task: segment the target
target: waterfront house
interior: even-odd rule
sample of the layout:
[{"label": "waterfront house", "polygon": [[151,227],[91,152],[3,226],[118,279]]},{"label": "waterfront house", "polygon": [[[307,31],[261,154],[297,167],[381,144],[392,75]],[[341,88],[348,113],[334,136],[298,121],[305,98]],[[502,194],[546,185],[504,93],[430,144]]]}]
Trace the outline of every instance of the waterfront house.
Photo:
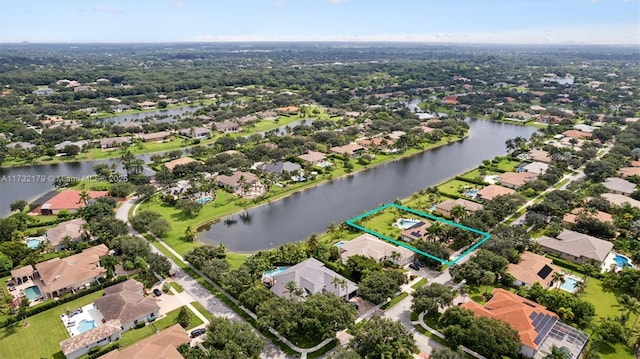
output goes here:
[{"label": "waterfront house", "polygon": [[538,177],[538,173],[524,172],[507,172],[500,175],[498,179],[498,183],[502,186],[515,189],[519,188],[528,182],[534,180]]},{"label": "waterfront house", "polygon": [[152,322],[158,317],[160,308],[153,297],[145,296],[145,288],[141,283],[132,279],[109,287],[104,288],[104,295],[94,301],[94,305],[104,317],[105,320],[115,320],[119,321],[122,328],[125,331],[132,329],[139,323]]},{"label": "waterfront house", "polygon": [[469,212],[475,212],[479,210],[483,209],[483,205],[475,202],[460,198],[460,199],[451,200],[447,200],[436,205],[435,210],[441,214],[446,217],[451,217],[451,212],[453,208],[457,206],[461,206]]},{"label": "waterfront house", "polygon": [[112,149],[120,147],[125,144],[132,144],[133,142],[132,137],[124,136],[122,137],[117,137],[105,138],[100,140],[100,148],[104,150]]},{"label": "waterfront house", "polygon": [[471,301],[462,304],[462,308],[470,310],[477,316],[495,319],[508,324],[517,331],[522,346],[520,352],[523,356],[531,358],[543,358],[550,353],[554,346],[559,348],[566,347],[570,359],[578,359],[588,339],[587,334],[563,323],[559,319],[557,314],[550,311],[541,305],[503,289],[497,288],[492,291],[493,297],[484,305]]},{"label": "waterfront house", "polygon": [[[86,205],[80,200],[80,192],[76,190],[69,190],[64,190],[47,200],[40,207],[40,214],[45,215],[56,215],[62,211],[67,211],[71,213],[75,213],[79,209]],[[94,199],[108,195],[108,191],[87,191],[91,199]]]},{"label": "waterfront house", "polygon": [[43,284],[38,286],[42,294],[46,297],[51,298],[58,297],[67,292],[74,291],[88,287],[92,283],[106,276],[106,269],[100,266],[100,257],[107,255],[110,250],[103,244],[88,248],[77,254],[63,258],[55,258],[36,264],[35,269]]},{"label": "waterfront house", "polygon": [[141,133],[137,136],[145,142],[163,142],[167,141],[171,139],[171,133],[168,131],[158,131],[160,132],[146,133]]},{"label": "waterfront house", "polygon": [[289,298],[290,294],[287,289],[287,283],[293,281],[302,292],[303,297],[310,295],[327,292],[346,299],[352,298],[356,294],[357,286],[354,282],[345,278],[339,274],[325,267],[325,264],[314,258],[310,258],[306,260],[278,273],[272,275],[268,281],[271,286],[270,290],[279,297]]},{"label": "waterfront house", "polygon": [[400,266],[403,266],[411,262],[415,259],[415,253],[407,248],[393,245],[366,233],[344,243],[340,247],[340,257],[342,262],[346,264],[350,256],[357,255],[362,255],[373,259],[377,262],[381,262],[388,260]]},{"label": "waterfront house", "polygon": [[37,147],[37,146],[28,142],[12,142],[8,144],[5,147],[9,148],[27,150],[31,150]]},{"label": "waterfront house", "polygon": [[532,161],[537,162],[549,164],[551,164],[552,160],[552,159],[548,152],[543,150],[531,150],[529,153],[529,157]]},{"label": "waterfront house", "polygon": [[535,283],[539,283],[543,288],[547,288],[550,286],[553,279],[553,273],[560,272],[560,268],[552,264],[552,259],[530,252],[526,251],[521,254],[519,263],[510,263],[506,272],[515,278],[514,286],[524,286],[529,287]]},{"label": "waterfront house", "polygon": [[503,195],[514,194],[515,190],[501,186],[493,184],[491,184],[478,191],[477,196],[478,199],[489,201],[499,196]]},{"label": "waterfront house", "polygon": [[203,164],[203,162],[198,160],[196,160],[190,157],[182,157],[168,162],[164,164],[164,166],[169,172],[173,171],[176,166],[189,164],[192,163],[198,163]]},{"label": "waterfront house", "polygon": [[81,150],[90,143],[87,140],[71,141],[66,140],[57,144],[54,146],[55,150],[59,153],[63,152],[66,146],[76,146]]},{"label": "waterfront house", "polygon": [[277,113],[274,111],[262,111],[262,112],[255,113],[258,117],[264,120],[273,120],[278,118],[278,113]]},{"label": "waterfront house", "polygon": [[155,107],[156,105],[156,103],[151,101],[143,101],[136,104],[142,109],[151,109]]},{"label": "waterfront house", "polygon": [[215,123],[216,130],[222,133],[235,133],[240,132],[243,130],[242,129],[238,123],[231,121],[223,121],[225,122],[221,122]]},{"label": "waterfront house", "polygon": [[263,185],[260,182],[257,176],[249,172],[238,171],[234,171],[231,176],[219,175],[215,178],[215,182],[219,185],[229,190],[233,193],[239,196],[258,196],[264,193],[265,189]]},{"label": "waterfront house", "polygon": [[206,139],[210,137],[211,131],[210,129],[202,127],[196,127],[194,128],[184,128],[179,130],[178,133],[183,136],[195,139]]},{"label": "waterfront house", "polygon": [[424,239],[427,234],[428,234],[428,230],[431,226],[431,222],[423,222],[421,221],[410,227],[406,229],[401,232],[401,239],[408,242],[418,241]]},{"label": "waterfront house", "polygon": [[584,139],[590,139],[593,135],[593,134],[589,132],[585,132],[577,130],[568,130],[562,133],[565,137],[569,138]]},{"label": "waterfront house", "polygon": [[593,259],[601,265],[613,248],[613,243],[581,233],[568,230],[563,230],[556,238],[544,236],[537,239],[537,242],[541,251],[555,254],[566,260],[580,264],[585,264]]},{"label": "waterfront house", "polygon": [[324,153],[313,151],[308,151],[307,153],[302,155],[298,156],[303,161],[312,165],[316,165],[326,161],[326,156]]},{"label": "waterfront house", "polygon": [[521,167],[522,170],[526,172],[535,174],[539,175],[543,174],[549,169],[549,165],[545,163],[539,162],[532,162]]},{"label": "waterfront house", "polygon": [[281,176],[284,174],[294,175],[300,171],[302,167],[298,164],[287,161],[285,162],[279,161],[273,164],[269,163],[262,164],[257,166],[257,170],[264,172],[268,172],[278,175],[276,176]]},{"label": "waterfront house", "polygon": [[359,145],[355,143],[349,143],[349,144],[342,146],[335,146],[330,148],[330,152],[350,157],[359,157],[366,149],[362,146]]}]

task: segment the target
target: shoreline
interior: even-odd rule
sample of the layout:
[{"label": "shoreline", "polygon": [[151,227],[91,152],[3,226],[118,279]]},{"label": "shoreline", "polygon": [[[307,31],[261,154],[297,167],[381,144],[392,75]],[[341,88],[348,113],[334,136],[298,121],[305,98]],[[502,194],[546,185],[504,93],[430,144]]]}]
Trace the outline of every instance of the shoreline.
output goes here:
[{"label": "shoreline", "polygon": [[[214,218],[210,219],[198,224],[194,225],[194,229],[199,233],[203,227],[218,223],[223,217],[236,215],[245,211],[261,207],[286,198],[296,193],[315,188],[322,185],[328,184],[336,180],[342,180],[363,172],[374,169],[381,166],[401,160],[422,154],[434,149],[443,147],[452,144],[463,141],[469,137],[469,130],[465,135],[453,141],[437,145],[421,151],[389,160],[372,167],[366,167],[353,172],[347,173],[337,177],[323,180],[311,186],[300,188],[281,196],[278,196],[265,202],[259,203],[243,209],[239,210]],[[229,253],[246,254],[252,254],[256,252],[246,251],[248,252],[231,252]],[[195,243],[202,245],[209,245],[202,242],[196,238]]]}]

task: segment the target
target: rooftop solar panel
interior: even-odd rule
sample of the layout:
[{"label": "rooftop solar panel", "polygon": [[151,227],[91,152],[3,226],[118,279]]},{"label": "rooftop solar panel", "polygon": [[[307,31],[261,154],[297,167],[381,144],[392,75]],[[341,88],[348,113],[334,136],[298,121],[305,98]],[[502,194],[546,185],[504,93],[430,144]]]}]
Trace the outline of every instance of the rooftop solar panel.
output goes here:
[{"label": "rooftop solar panel", "polygon": [[546,265],[543,266],[543,267],[537,274],[540,278],[545,279],[546,279],[553,270],[550,266]]}]

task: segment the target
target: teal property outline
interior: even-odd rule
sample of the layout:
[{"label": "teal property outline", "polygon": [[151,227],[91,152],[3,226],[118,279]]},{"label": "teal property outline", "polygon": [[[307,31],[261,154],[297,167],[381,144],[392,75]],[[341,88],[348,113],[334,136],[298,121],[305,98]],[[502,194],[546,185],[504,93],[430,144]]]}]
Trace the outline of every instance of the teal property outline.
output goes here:
[{"label": "teal property outline", "polygon": [[[388,203],[379,207],[352,218],[346,221],[348,225],[387,241],[427,257],[438,261],[443,264],[451,266],[456,264],[460,260],[472,252],[485,242],[491,238],[491,234],[451,221],[406,207],[395,203]],[[460,255],[452,260],[445,260],[428,253],[420,250],[412,246],[405,242],[393,239],[382,234],[361,226],[355,223],[356,221],[374,214],[390,207],[394,207],[407,212],[415,214],[421,217],[426,218],[440,222],[478,234],[484,237],[465,251]]]}]

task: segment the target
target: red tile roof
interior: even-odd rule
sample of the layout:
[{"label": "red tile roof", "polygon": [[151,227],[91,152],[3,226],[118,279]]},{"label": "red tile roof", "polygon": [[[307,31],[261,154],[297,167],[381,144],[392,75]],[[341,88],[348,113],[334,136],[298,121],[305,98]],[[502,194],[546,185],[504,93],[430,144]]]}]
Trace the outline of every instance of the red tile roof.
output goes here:
[{"label": "red tile roof", "polygon": [[[41,208],[51,210],[71,210],[78,209],[84,207],[84,205],[80,200],[80,192],[75,190],[63,190],[43,204]],[[92,199],[109,195],[107,191],[88,191],[88,193]]]}]

